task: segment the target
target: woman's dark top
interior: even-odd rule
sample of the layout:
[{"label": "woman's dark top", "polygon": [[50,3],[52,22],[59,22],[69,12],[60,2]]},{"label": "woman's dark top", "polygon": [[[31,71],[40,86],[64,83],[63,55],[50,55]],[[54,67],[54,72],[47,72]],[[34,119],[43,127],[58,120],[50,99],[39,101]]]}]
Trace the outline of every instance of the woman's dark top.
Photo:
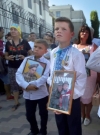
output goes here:
[{"label": "woman's dark top", "polygon": [[5,52],[9,53],[7,54],[9,55],[13,55],[14,57],[14,61],[9,60],[8,65],[10,68],[19,68],[20,65],[23,60],[20,60],[18,56],[21,55],[25,56],[25,58],[28,54],[28,51],[32,49],[31,48],[29,44],[26,40],[22,39],[23,40],[20,40],[18,45],[16,47],[13,41],[9,42],[11,41],[7,41],[6,45],[5,46]]}]

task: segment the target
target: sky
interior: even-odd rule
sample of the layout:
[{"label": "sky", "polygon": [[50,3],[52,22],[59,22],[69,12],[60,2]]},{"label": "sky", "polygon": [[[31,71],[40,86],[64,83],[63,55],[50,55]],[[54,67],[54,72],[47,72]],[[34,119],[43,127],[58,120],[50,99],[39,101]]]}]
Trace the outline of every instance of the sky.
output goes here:
[{"label": "sky", "polygon": [[59,5],[68,5],[68,4],[72,5],[73,9],[76,10],[83,10],[84,16],[85,14],[86,22],[87,23],[89,27],[90,25],[91,27],[90,16],[91,11],[96,10],[98,13],[98,17],[100,21],[100,0],[49,0],[49,6],[56,5],[56,6]]}]

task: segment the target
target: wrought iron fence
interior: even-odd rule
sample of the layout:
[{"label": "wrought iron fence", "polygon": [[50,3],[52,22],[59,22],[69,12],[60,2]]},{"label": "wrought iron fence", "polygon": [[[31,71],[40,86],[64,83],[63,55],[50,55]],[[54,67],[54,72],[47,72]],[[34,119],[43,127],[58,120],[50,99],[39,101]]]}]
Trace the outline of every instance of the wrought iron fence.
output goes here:
[{"label": "wrought iron fence", "polygon": [[20,25],[23,35],[23,37],[27,37],[30,32],[34,32],[36,33],[38,37],[42,37],[45,32],[47,31],[51,31],[51,32],[53,31],[53,27],[51,25],[47,24],[45,20],[42,19],[37,17],[36,15],[29,12],[25,10],[20,6],[12,2],[8,2],[8,0],[0,0],[0,26],[4,27],[5,31],[5,33],[9,32],[9,29],[12,23],[16,23]]}]

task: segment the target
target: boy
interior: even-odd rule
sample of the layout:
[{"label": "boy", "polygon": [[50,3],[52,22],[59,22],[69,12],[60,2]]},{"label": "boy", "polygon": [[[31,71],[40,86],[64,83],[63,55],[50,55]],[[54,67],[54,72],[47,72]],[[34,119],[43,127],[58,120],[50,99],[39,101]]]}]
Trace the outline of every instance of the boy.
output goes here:
[{"label": "boy", "polygon": [[52,76],[54,72],[54,70],[69,70],[76,71],[76,78],[74,91],[72,108],[71,113],[71,115],[61,114],[56,111],[55,114],[56,122],[58,129],[59,135],[82,135],[81,124],[81,112],[80,101],[80,97],[84,94],[86,81],[87,77],[85,67],[85,62],[83,54],[80,52],[70,44],[72,38],[74,34],[74,27],[72,23],[68,18],[64,17],[60,17],[55,20],[55,35],[56,41],[60,42],[59,43],[59,46],[53,50],[51,51],[50,60],[52,60],[50,64],[50,72],[51,74],[49,78],[48,79],[48,83],[51,85]]},{"label": "boy", "polygon": [[[37,39],[36,41],[35,39],[34,50],[34,56],[30,56],[24,59],[24,60],[18,70],[16,74],[16,80],[19,85],[20,86],[24,89],[24,93],[23,97],[25,98],[26,116],[27,119],[30,124],[31,129],[30,127],[31,132],[27,135],[47,135],[47,127],[48,113],[46,105],[47,105],[48,99],[48,92],[46,86],[46,82],[49,75],[49,69],[50,65],[48,60],[43,57],[43,56],[47,51],[47,49],[48,45],[46,41],[42,39]],[[30,58],[34,60],[34,59],[41,62],[46,63],[46,67],[44,72],[42,76],[38,79],[34,81],[28,82],[25,81],[23,76],[22,74],[27,58]],[[41,126],[40,131],[37,125],[36,116],[35,117],[36,107],[38,103],[39,108],[39,112],[41,119]]]}]

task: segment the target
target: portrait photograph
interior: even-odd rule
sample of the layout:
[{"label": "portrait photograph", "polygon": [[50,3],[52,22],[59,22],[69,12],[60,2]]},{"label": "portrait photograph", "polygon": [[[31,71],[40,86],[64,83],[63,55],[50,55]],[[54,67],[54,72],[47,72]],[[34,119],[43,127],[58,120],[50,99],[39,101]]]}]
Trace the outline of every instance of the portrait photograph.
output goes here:
[{"label": "portrait photograph", "polygon": [[57,111],[65,114],[69,114],[70,116],[72,104],[73,98],[74,88],[76,76],[76,72],[72,71],[55,71],[53,76],[52,85],[50,89],[50,93],[48,105],[48,109],[53,111]]},{"label": "portrait photograph", "polygon": [[27,59],[23,72],[23,74],[25,81],[29,82],[32,81],[39,79],[43,74],[45,69],[46,65],[45,63],[36,61],[31,59]]}]

